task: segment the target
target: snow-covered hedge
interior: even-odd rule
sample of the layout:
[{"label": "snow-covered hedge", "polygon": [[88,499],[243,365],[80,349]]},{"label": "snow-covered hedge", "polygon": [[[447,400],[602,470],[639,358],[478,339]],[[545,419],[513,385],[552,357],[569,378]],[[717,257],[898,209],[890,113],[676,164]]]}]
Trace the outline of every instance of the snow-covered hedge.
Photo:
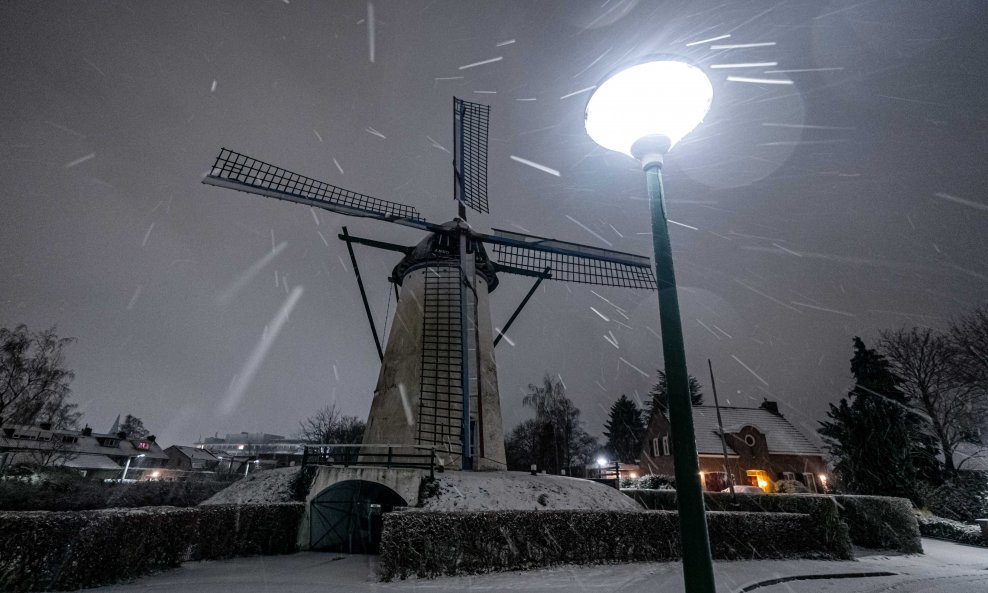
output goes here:
[{"label": "snow-covered hedge", "polygon": [[258,554],[288,553],[295,551],[297,534],[304,507],[301,503],[258,505],[219,505],[191,508],[159,507],[71,512],[0,512],[0,591],[15,592],[50,590],[72,590],[115,582],[177,565],[186,560],[219,558]]},{"label": "snow-covered hedge", "polygon": [[983,538],[981,527],[977,525],[970,525],[957,521],[931,515],[927,516],[922,515],[918,517],[919,529],[923,536],[943,539],[965,544],[988,547],[988,542]]},{"label": "snow-covered hedge", "polygon": [[[718,493],[706,492],[704,496],[707,510],[806,513],[819,517],[822,521],[842,523],[849,532],[851,542],[860,546],[875,549],[891,549],[908,553],[922,553],[920,535],[910,502],[906,499],[887,497],[839,495],[762,495]],[[676,492],[665,490],[626,490],[622,491],[647,508],[657,510],[676,510]]]},{"label": "snow-covered hedge", "polygon": [[[415,510],[385,514],[380,552],[380,568],[383,581],[416,576],[427,577],[524,569],[564,563],[586,564],[673,559],[680,556],[678,513],[662,511],[631,512],[621,511],[498,511],[449,513]],[[838,534],[825,532],[834,525],[823,524],[806,514],[715,512],[707,514],[713,554],[718,559],[791,558],[847,559],[851,557],[850,542]]]}]

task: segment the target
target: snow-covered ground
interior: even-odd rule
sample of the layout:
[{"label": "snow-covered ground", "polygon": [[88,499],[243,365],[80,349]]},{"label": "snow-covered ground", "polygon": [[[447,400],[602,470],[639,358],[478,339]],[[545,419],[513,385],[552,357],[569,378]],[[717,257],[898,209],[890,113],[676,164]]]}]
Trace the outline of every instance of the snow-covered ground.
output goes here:
[{"label": "snow-covered ground", "polygon": [[576,509],[609,510],[643,510],[639,504],[617,490],[599,483],[570,477],[547,475],[533,475],[523,472],[464,472],[454,471],[435,475],[438,489],[435,495],[425,499],[423,509],[430,510],[468,511],[501,510],[553,510]]},{"label": "snow-covered ground", "polygon": [[[376,580],[376,557],[308,552],[291,555],[244,558],[225,561],[186,563],[182,567],[130,583],[89,590],[101,593],[170,593],[177,591],[196,593],[241,593],[404,592],[510,591],[539,593],[588,591],[632,593],[676,593],[684,590],[680,562],[585,566],[564,566],[534,571],[381,583]],[[844,573],[892,572],[895,576],[791,581],[753,589],[761,593],[921,593],[983,593],[988,590],[988,550],[924,538],[925,555],[890,555],[859,549],[857,561],[747,561],[714,563],[719,592],[733,593],[770,579],[803,575],[832,575]]]},{"label": "snow-covered ground", "polygon": [[289,502],[293,500],[293,485],[300,469],[299,467],[286,467],[253,473],[232,484],[200,504],[221,504],[272,503]]}]

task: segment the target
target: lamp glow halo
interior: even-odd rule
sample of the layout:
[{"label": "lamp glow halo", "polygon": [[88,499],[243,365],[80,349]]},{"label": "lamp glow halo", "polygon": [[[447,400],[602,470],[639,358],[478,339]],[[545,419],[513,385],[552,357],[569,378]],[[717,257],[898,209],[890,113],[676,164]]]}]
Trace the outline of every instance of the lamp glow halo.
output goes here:
[{"label": "lamp glow halo", "polygon": [[622,69],[605,79],[595,90],[588,101],[585,113],[585,127],[588,134],[595,142],[605,148],[633,156],[631,148],[635,141],[648,136],[663,136],[669,139],[670,148],[701,123],[709,109],[713,98],[713,88],[707,75],[698,67],[681,60],[668,58],[657,58]]}]

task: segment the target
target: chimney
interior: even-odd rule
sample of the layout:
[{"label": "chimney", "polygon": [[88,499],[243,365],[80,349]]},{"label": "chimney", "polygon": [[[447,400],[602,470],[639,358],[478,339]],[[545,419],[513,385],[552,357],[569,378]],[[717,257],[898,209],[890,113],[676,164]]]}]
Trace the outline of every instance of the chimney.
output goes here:
[{"label": "chimney", "polygon": [[41,422],[43,423],[39,423],[39,428],[42,430],[51,430],[52,428],[52,423],[50,422]]},{"label": "chimney", "polygon": [[128,435],[127,434],[127,433],[123,431],[116,432],[116,436],[121,440],[126,439]]},{"label": "chimney", "polygon": [[92,428],[88,426],[88,424],[82,429],[81,434],[83,436],[91,436],[92,434]]},{"label": "chimney", "polygon": [[782,417],[782,415],[779,410],[778,404],[777,402],[764,399],[760,406],[760,408],[765,410],[777,416]]},{"label": "chimney", "polygon": [[150,435],[146,437],[146,440],[152,443],[155,443],[156,441],[156,435]]}]

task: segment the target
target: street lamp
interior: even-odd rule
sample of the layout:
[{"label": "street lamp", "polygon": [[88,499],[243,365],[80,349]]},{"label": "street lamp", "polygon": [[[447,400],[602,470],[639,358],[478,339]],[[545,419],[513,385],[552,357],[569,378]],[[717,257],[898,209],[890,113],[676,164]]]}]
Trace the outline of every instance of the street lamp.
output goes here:
[{"label": "street lamp", "polygon": [[682,330],[661,177],[664,155],[703,120],[711,104],[713,91],[710,81],[700,68],[681,60],[660,57],[641,62],[613,73],[598,85],[589,99],[584,116],[587,134],[602,147],[625,154],[639,160],[645,173],[649,198],[659,303],[662,344],[668,388],[668,404],[681,535],[686,591],[690,593],[714,593],[715,586],[696,447]]},{"label": "street lamp", "polygon": [[126,461],[124,470],[122,475],[121,482],[127,479],[126,478],[129,468],[132,459],[136,459],[145,457],[145,454],[138,454],[138,455],[131,457],[129,455]]}]

